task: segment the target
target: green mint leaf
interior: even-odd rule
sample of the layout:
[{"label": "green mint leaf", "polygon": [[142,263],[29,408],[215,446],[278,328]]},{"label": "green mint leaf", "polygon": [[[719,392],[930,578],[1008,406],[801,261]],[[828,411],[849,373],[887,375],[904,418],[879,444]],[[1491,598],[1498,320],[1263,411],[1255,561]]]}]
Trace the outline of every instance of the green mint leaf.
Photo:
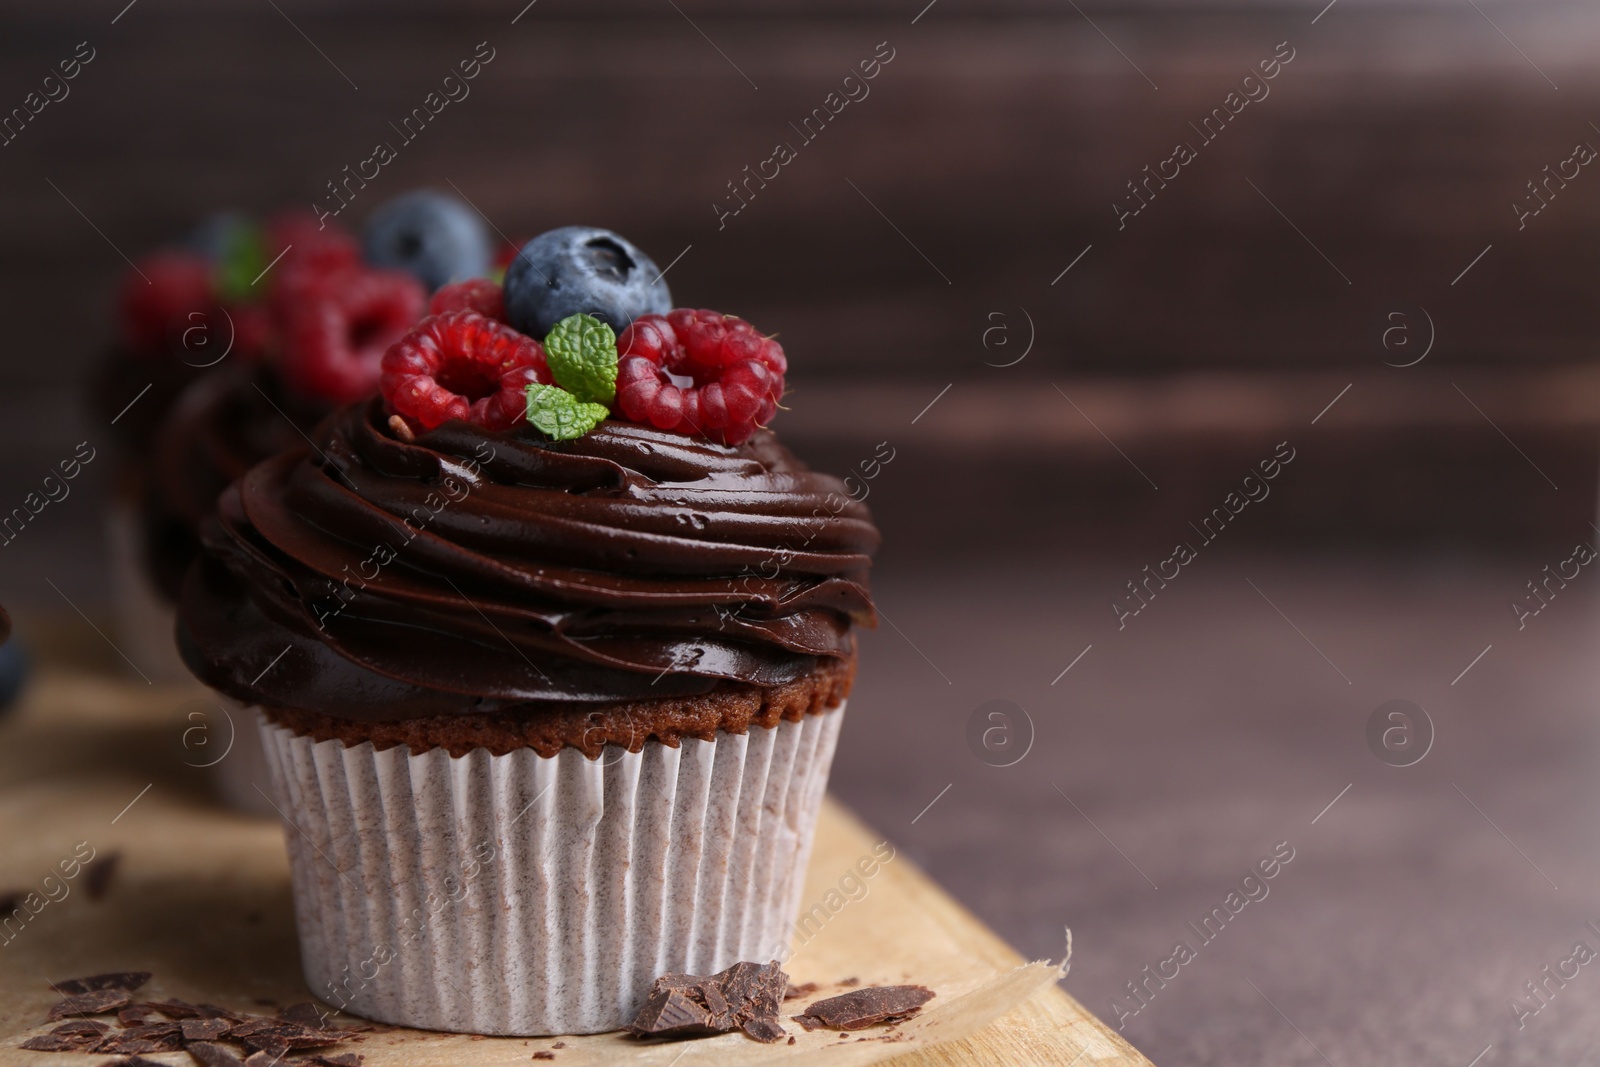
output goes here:
[{"label": "green mint leaf", "polygon": [[225,303],[243,303],[260,299],[264,294],[256,290],[253,284],[268,264],[263,232],[254,224],[241,224],[230,229],[225,239],[223,254],[214,267],[218,295]]},{"label": "green mint leaf", "polygon": [[609,405],[614,400],[618,358],[615,335],[610,326],[589,315],[579,314],[564,318],[552,328],[543,342],[549,364],[557,383],[579,400]]},{"label": "green mint leaf", "polygon": [[566,390],[556,386],[533,383],[526,387],[527,403],[527,421],[548,436],[556,440],[567,440],[581,437],[592,430],[610,415],[609,409],[603,404],[582,401]]}]

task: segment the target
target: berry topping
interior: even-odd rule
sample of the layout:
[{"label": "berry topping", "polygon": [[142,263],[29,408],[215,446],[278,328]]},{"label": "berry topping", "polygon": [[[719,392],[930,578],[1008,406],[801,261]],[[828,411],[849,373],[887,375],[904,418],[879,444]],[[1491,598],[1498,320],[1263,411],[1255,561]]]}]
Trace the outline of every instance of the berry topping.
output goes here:
[{"label": "berry topping", "polygon": [[380,206],[367,221],[362,243],[366,259],[374,265],[405,270],[417,277],[431,291],[448,283],[486,274],[489,270],[493,246],[485,224],[477,212],[454,197],[430,190],[418,190],[402,195]]},{"label": "berry topping", "polygon": [[620,331],[641,314],[665,313],[671,306],[670,294],[654,261],[624,238],[604,229],[573,226],[549,231],[528,242],[506,269],[504,292],[507,323],[529,335],[543,338],[557,322],[576,314],[589,314]]},{"label": "berry topping", "polygon": [[266,250],[269,258],[282,255],[273,269],[279,289],[291,288],[296,280],[317,278],[360,264],[360,249],[353,236],[336,224],[331,226],[320,223],[314,215],[306,212],[288,211],[275,216],[266,226]]},{"label": "berry topping", "polygon": [[445,286],[435,293],[429,303],[429,314],[439,314],[454,310],[472,310],[497,321],[504,321],[504,305],[501,285],[486,278],[475,278]]},{"label": "berry topping", "polygon": [[[618,338],[619,361],[616,382],[616,404],[627,419],[682,433],[695,433],[732,446],[743,442],[774,416],[785,385],[786,358],[777,342],[758,333],[747,321],[708,310],[675,309],[666,315],[639,316]],[[691,385],[677,384],[687,378]]]},{"label": "berry topping", "polygon": [[401,415],[412,430],[431,431],[451,419],[465,420],[494,431],[507,431],[525,417],[529,405],[528,386],[552,382],[544,351],[538,342],[472,310],[458,310],[428,317],[393,345],[382,358],[381,391],[391,413]]},{"label": "berry topping", "polygon": [[201,321],[196,315],[209,319],[216,306],[212,282],[212,265],[205,257],[194,253],[163,251],[146,257],[134,272],[124,276],[118,297],[119,315],[124,343],[135,352],[153,354],[169,351],[181,344],[185,332]]},{"label": "berry topping", "polygon": [[321,276],[299,275],[296,298],[282,302],[284,346],[280,369],[285,381],[300,393],[341,405],[372,392],[379,379],[384,352],[410,329],[424,309],[424,295],[418,282],[403,272],[350,268]]}]

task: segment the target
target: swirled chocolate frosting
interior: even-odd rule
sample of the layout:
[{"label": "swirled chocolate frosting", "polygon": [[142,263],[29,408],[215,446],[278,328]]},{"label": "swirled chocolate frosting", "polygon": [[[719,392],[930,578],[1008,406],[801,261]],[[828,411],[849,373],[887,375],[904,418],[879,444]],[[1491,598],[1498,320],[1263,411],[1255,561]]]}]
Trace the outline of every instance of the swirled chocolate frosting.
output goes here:
[{"label": "swirled chocolate frosting", "polygon": [[865,576],[879,538],[868,511],[833,477],[811,471],[765,430],[738,448],[614,420],[575,440],[551,442],[527,427],[499,435],[455,421],[406,443],[389,433],[380,400],[337,410],[312,435],[314,445],[264,461],[226,491],[203,531],[205,554],[187,578],[180,614],[180,643],[190,666],[203,680],[244,701],[369,721],[699,694],[733,682],[772,688],[801,678],[826,658],[853,655],[852,624],[875,619]]},{"label": "swirled chocolate frosting", "polygon": [[286,389],[272,369],[258,363],[218,369],[188,386],[171,406],[154,437],[146,457],[145,565],[159,592],[176,602],[185,572],[200,550],[199,531],[201,521],[214,512],[219,494],[254,465],[271,456],[304,443],[306,434],[331,410],[326,403],[305,399]]}]

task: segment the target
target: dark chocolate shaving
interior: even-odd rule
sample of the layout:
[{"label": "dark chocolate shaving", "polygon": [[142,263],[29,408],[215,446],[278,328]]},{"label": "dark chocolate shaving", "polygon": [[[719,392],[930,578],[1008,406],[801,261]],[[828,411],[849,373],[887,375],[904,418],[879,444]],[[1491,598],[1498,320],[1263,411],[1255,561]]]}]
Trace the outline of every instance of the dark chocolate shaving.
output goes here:
[{"label": "dark chocolate shaving", "polygon": [[186,1051],[201,1067],[243,1067],[244,1062],[230,1049],[222,1045],[203,1042],[196,1042],[188,1045]]},{"label": "dark chocolate shaving", "polygon": [[916,1014],[936,994],[923,986],[903,985],[863,988],[815,1002],[793,1019],[808,1031],[823,1028],[852,1031],[887,1022],[902,1020]]},{"label": "dark chocolate shaving", "polygon": [[286,1020],[252,1016],[232,1026],[229,1037],[257,1050],[279,1053],[292,1049],[317,1047],[331,1045],[347,1039],[348,1035],[339,1030],[310,1027]]},{"label": "dark chocolate shaving", "polygon": [[75,1015],[89,1015],[107,1013],[126,1006],[132,1001],[128,991],[117,989],[102,989],[69,996],[52,1007],[48,1014],[48,1020],[53,1021]]},{"label": "dark chocolate shaving", "polygon": [[52,988],[62,995],[67,996],[106,990],[123,990],[131,993],[146,984],[152,976],[151,972],[115,972],[64,980],[49,983]]},{"label": "dark chocolate shaving", "polygon": [[278,1018],[312,1029],[319,1029],[323,1027],[327,1013],[323,1012],[314,1002],[301,1002],[279,1009]]},{"label": "dark chocolate shaving", "polygon": [[332,1055],[315,1055],[295,1062],[302,1064],[314,1065],[314,1067],[359,1067],[365,1057],[361,1054],[352,1052],[348,1052]]},{"label": "dark chocolate shaving", "polygon": [[792,984],[788,986],[784,995],[785,1001],[811,995],[819,989],[818,983],[808,982],[797,986]]},{"label": "dark chocolate shaving", "polygon": [[778,1020],[779,1005],[789,980],[776,962],[761,964],[741,962],[717,974],[705,977],[681,974],[667,974],[656,979],[645,1005],[627,1030],[639,1036],[690,1037],[742,1030],[750,1038],[768,1043],[786,1036]]},{"label": "dark chocolate shaving", "polygon": [[108,891],[121,859],[121,851],[111,851],[88,863],[84,873],[84,890],[91,901],[101,900]]},{"label": "dark chocolate shaving", "polygon": [[180,1025],[182,1035],[185,1041],[214,1041],[227,1035],[233,1024],[230,1020],[218,1018],[196,1019],[183,1020]]},{"label": "dark chocolate shaving", "polygon": [[26,1039],[19,1047],[23,1050],[49,1052],[91,1052],[101,1039],[100,1035],[65,1034],[57,1032],[54,1032]]}]

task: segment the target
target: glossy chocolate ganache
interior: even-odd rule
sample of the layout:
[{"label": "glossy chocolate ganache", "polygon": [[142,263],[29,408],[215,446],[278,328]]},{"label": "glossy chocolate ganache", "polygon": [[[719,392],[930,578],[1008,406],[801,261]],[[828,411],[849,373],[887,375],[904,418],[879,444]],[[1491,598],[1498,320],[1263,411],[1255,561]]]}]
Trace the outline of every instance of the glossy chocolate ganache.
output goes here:
[{"label": "glossy chocolate ganache", "polygon": [[783,687],[831,663],[854,660],[853,624],[875,621],[866,574],[879,538],[867,509],[834,477],[809,470],[765,429],[735,448],[613,419],[578,439],[551,442],[525,424],[503,435],[453,420],[407,443],[391,433],[381,399],[337,410],[312,435],[313,445],[263,462],[225,492],[202,534],[207,551],[186,580],[179,640],[190,666],[203,680],[245,702],[372,722],[694,696],[736,686]]}]

